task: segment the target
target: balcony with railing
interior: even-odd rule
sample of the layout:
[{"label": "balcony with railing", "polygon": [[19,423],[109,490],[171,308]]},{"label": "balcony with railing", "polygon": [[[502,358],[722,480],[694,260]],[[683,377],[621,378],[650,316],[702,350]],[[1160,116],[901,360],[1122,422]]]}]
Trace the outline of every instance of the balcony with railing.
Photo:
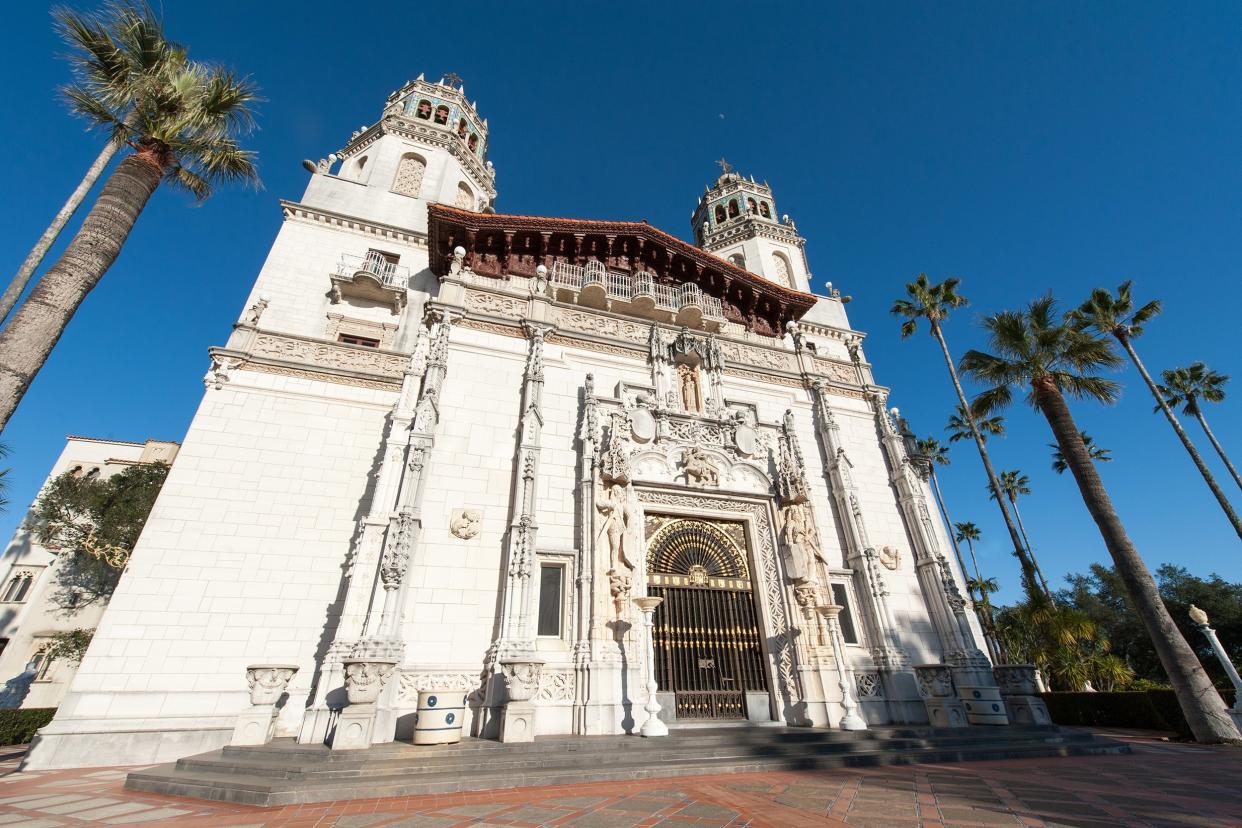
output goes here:
[{"label": "balcony with railing", "polygon": [[399,314],[406,304],[407,298],[406,292],[410,279],[410,269],[397,263],[394,259],[376,251],[369,251],[365,254],[342,254],[335,272],[332,276],[331,300],[334,305],[345,299],[356,299],[378,302],[391,307],[393,315]]},{"label": "balcony with railing", "polygon": [[695,328],[706,322],[717,329],[724,320],[720,299],[703,293],[696,283],[672,285],[659,282],[653,273],[646,271],[634,273],[610,270],[598,261],[590,261],[584,267],[557,260],[550,273],[552,289],[557,300],[649,318],[660,319]]}]

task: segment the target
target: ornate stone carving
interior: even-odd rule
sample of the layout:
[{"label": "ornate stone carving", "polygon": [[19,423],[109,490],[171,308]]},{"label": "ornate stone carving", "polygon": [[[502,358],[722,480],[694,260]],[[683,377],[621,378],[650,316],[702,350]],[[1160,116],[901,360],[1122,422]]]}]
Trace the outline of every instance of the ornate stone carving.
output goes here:
[{"label": "ornate stone carving", "polygon": [[367,659],[348,659],[344,661],[345,685],[348,700],[351,705],[368,704],[375,703],[396,666],[396,659]]},{"label": "ornate stone carving", "polygon": [[853,384],[857,384],[858,377],[854,365],[838,362],[823,358],[815,358],[815,366],[820,373],[838,381]]},{"label": "ornate stone carving", "polygon": [[793,356],[787,352],[726,341],[719,345],[723,358],[729,361],[745,365],[787,371],[797,371],[797,366]]},{"label": "ornate stone carving", "polygon": [[483,291],[467,290],[465,294],[464,305],[468,310],[495,316],[519,319],[526,315],[527,307],[527,300]]},{"label": "ornate stone carving", "polygon": [[692,485],[702,487],[719,487],[719,467],[706,452],[696,446],[692,446],[683,450],[681,462],[687,485]]},{"label": "ornate stone carving", "polygon": [[479,675],[462,672],[401,672],[400,677],[399,695],[402,700],[415,701],[420,691],[434,690],[458,691],[477,695],[482,681]]},{"label": "ornate stone carving", "polygon": [[614,568],[609,570],[608,575],[610,596],[612,596],[615,611],[617,619],[623,617],[630,598],[632,582],[631,576],[627,573]]},{"label": "ornate stone carving", "polygon": [[452,535],[463,540],[469,540],[479,535],[483,514],[481,509],[462,508],[453,510],[449,527]]},{"label": "ornate stone carving", "polygon": [[559,327],[641,343],[648,342],[650,337],[648,325],[566,308],[557,308],[554,317],[555,324]]},{"label": "ornate stone carving", "polygon": [[540,677],[538,690],[535,699],[541,701],[573,701],[575,696],[575,679],[573,671],[557,670],[559,671],[543,670]]},{"label": "ornate stone carving", "polygon": [[519,517],[517,525],[514,529],[514,541],[511,546],[509,569],[509,575],[524,579],[529,578],[533,573],[534,551],[533,547],[534,517],[529,514],[524,514]]},{"label": "ornate stone carving", "polygon": [[515,660],[502,662],[501,667],[510,701],[530,701],[539,690],[542,662],[535,660]]},{"label": "ornate stone carving", "polygon": [[915,667],[916,675],[920,693],[924,698],[948,698],[954,696],[954,689],[950,667],[943,665],[920,665]]},{"label": "ornate stone carving", "polygon": [[993,667],[993,674],[1002,695],[1035,696],[1039,692],[1036,677],[1036,666],[1027,664],[1010,664]]},{"label": "ornate stone carving", "polygon": [[631,502],[629,486],[614,482],[604,485],[596,501],[596,507],[600,515],[597,545],[601,539],[608,544],[609,553],[610,571],[634,570],[636,557],[631,555],[634,529],[637,519],[635,510]]},{"label": "ornate stone carving", "polygon": [[791,558],[799,563],[811,560],[818,560],[823,563],[827,563],[822,551],[811,505],[807,503],[788,504],[780,510],[783,522],[782,539]]},{"label": "ornate stone carving", "polygon": [[805,473],[805,463],[795,435],[792,411],[787,409],[783,419],[779,444],[780,452],[778,463],[778,474],[776,482],[777,493],[781,503],[785,505],[808,502],[810,494],[809,486]]},{"label": "ornate stone carving", "polygon": [[259,333],[255,337],[250,348],[250,355],[257,357],[265,357],[306,364],[318,367],[375,374],[398,379],[403,375],[408,359],[405,355],[380,351],[376,349],[358,348],[268,333]]},{"label": "ornate stone carving", "polygon": [[857,676],[857,686],[858,696],[863,699],[876,698],[883,696],[882,687],[878,674],[874,673],[859,673]]},{"label": "ornate stone carving", "polygon": [[253,326],[258,324],[264,312],[268,306],[269,300],[265,297],[259,297],[256,302],[249,307],[243,317],[242,324]]},{"label": "ornate stone carving", "polygon": [[900,550],[891,546],[883,546],[877,552],[877,558],[882,565],[891,571],[895,571],[899,568],[901,559]]},{"label": "ornate stone carving", "polygon": [[608,442],[600,462],[600,472],[602,480],[606,483],[628,484],[630,479],[629,453],[625,438],[625,415],[620,413],[613,413],[611,420]]},{"label": "ornate stone carving", "polygon": [[703,396],[698,367],[685,364],[677,364],[677,372],[681,406],[683,410],[693,413],[699,413],[703,411]]},{"label": "ornate stone carving", "polygon": [[250,700],[253,705],[268,705],[277,703],[284,693],[289,682],[298,671],[298,667],[294,665],[276,664],[260,664],[247,667],[246,678],[250,693]]},{"label": "ornate stone carving", "polygon": [[390,528],[389,537],[381,557],[380,574],[384,590],[391,590],[399,588],[409,565],[410,554],[413,541],[414,523],[413,515],[407,511],[402,511],[393,520]]}]

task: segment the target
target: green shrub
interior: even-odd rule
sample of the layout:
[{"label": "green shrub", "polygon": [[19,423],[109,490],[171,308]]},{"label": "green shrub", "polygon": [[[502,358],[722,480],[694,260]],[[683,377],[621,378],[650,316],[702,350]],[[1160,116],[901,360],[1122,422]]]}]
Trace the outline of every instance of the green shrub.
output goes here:
[{"label": "green shrub", "polygon": [[[1168,688],[1126,692],[1048,692],[1040,695],[1047,705],[1053,722],[1062,725],[1128,728],[1173,731],[1183,738],[1191,738],[1192,734],[1173,691]],[[1221,694],[1227,704],[1232,704],[1234,692],[1221,690]]]},{"label": "green shrub", "polygon": [[56,712],[56,708],[27,708],[25,709],[8,709],[0,710],[0,745],[6,746],[26,744],[30,742],[37,730],[50,722]]}]

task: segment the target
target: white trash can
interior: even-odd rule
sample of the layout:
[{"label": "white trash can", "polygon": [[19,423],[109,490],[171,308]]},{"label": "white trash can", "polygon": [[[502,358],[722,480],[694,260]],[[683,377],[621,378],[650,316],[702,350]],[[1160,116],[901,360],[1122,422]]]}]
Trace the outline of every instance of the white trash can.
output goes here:
[{"label": "white trash can", "polygon": [[419,691],[416,718],[413,736],[413,744],[420,745],[453,744],[461,741],[466,699],[466,695],[460,691],[430,691]]}]

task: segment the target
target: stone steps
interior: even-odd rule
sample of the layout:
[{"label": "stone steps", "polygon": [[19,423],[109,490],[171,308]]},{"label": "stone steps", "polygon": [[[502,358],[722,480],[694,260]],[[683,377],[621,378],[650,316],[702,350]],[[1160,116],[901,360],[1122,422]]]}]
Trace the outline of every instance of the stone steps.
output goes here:
[{"label": "stone steps", "polygon": [[281,740],[264,747],[223,749],[128,775],[127,789],[256,805],[272,805],[602,781],[773,770],[816,769],[927,762],[1126,753],[1129,747],[1085,733],[1049,727],[1013,728],[881,729],[859,732],[777,728],[753,728],[724,731],[675,731],[668,737],[652,740],[635,737],[545,737],[528,744],[504,744],[474,740],[437,748],[392,744],[357,753],[334,753],[321,746],[301,746]]}]

